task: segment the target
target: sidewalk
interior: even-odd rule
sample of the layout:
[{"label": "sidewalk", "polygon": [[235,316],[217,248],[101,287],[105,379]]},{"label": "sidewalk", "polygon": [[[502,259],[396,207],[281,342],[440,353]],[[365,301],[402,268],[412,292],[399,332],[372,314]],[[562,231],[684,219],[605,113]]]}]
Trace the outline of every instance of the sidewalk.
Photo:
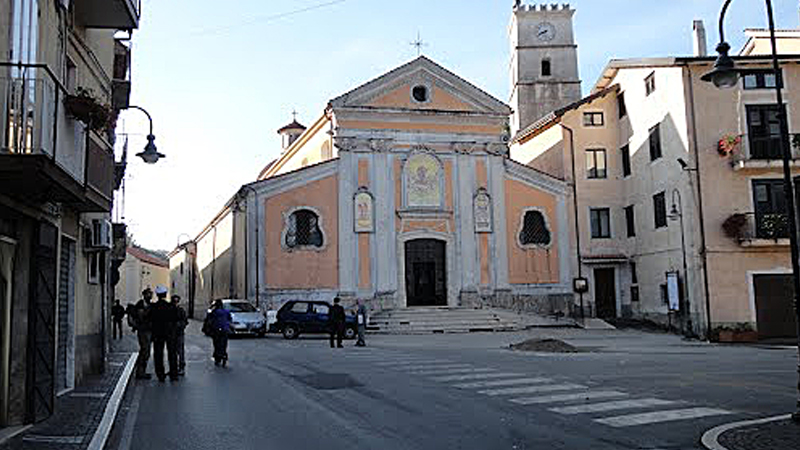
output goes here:
[{"label": "sidewalk", "polygon": [[[42,422],[34,425],[4,442],[0,443],[0,450],[87,450],[104,418],[105,412],[117,384],[123,374],[132,354],[138,350],[138,343],[127,328],[125,338],[112,342],[105,373],[87,378],[82,384],[71,391],[56,398],[54,415]],[[94,446],[99,443],[96,439]]]},{"label": "sidewalk", "polygon": [[800,446],[800,425],[793,422],[788,415],[753,421],[748,421],[725,425],[709,431],[712,436],[704,436],[703,443],[708,450],[797,450]]}]

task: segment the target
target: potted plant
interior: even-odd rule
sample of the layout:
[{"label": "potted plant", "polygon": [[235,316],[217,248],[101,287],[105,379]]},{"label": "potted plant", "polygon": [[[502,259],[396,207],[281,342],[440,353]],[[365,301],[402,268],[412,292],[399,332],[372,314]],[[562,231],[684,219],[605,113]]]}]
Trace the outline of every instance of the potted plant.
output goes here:
[{"label": "potted plant", "polygon": [[718,141],[717,150],[719,154],[723,157],[728,156],[735,151],[741,142],[741,135],[725,135]]},{"label": "potted plant", "polygon": [[734,213],[725,220],[722,225],[723,230],[726,236],[733,239],[740,240],[745,237],[745,228],[747,224],[747,215],[742,213]]},{"label": "potted plant", "polygon": [[74,94],[66,94],[64,101],[65,107],[69,115],[86,124],[92,129],[98,131],[106,130],[115,125],[116,117],[113,110],[110,106],[100,102],[96,97],[91,89],[78,87]]}]

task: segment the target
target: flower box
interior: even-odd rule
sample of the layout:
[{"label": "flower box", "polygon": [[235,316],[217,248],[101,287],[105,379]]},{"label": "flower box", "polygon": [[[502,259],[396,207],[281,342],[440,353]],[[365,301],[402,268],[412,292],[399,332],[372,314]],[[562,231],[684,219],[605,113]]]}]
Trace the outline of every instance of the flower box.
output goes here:
[{"label": "flower box", "polygon": [[750,343],[758,341],[758,333],[755,331],[744,331],[724,330],[720,330],[718,336],[718,342],[735,343]]}]

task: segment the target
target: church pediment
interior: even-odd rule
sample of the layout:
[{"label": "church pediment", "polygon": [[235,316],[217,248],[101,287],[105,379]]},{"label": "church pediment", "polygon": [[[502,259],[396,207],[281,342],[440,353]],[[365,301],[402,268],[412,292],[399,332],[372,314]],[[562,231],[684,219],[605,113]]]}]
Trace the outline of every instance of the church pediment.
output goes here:
[{"label": "church pediment", "polygon": [[422,56],[330,101],[331,107],[354,107],[446,111],[507,115],[512,112],[508,106],[460,77],[425,57]]}]

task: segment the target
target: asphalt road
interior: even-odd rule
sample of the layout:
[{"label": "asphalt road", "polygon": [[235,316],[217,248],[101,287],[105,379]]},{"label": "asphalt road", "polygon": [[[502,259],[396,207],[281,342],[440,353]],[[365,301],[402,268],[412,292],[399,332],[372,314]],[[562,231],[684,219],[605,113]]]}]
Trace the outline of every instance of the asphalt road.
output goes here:
[{"label": "asphalt road", "polygon": [[[131,381],[107,448],[124,450],[185,449],[580,449],[695,449],[704,430],[723,423],[790,412],[794,406],[796,379],[796,348],[715,345],[682,340],[675,336],[628,331],[537,330],[521,333],[403,336],[368,336],[368,347],[331,349],[322,337],[304,337],[290,342],[274,335],[263,339],[234,339],[229,344],[229,368],[216,367],[210,359],[211,341],[197,333],[187,336],[187,376],[178,382]],[[506,345],[533,337],[556,337],[588,351],[574,354],[550,354],[509,351]]]}]

